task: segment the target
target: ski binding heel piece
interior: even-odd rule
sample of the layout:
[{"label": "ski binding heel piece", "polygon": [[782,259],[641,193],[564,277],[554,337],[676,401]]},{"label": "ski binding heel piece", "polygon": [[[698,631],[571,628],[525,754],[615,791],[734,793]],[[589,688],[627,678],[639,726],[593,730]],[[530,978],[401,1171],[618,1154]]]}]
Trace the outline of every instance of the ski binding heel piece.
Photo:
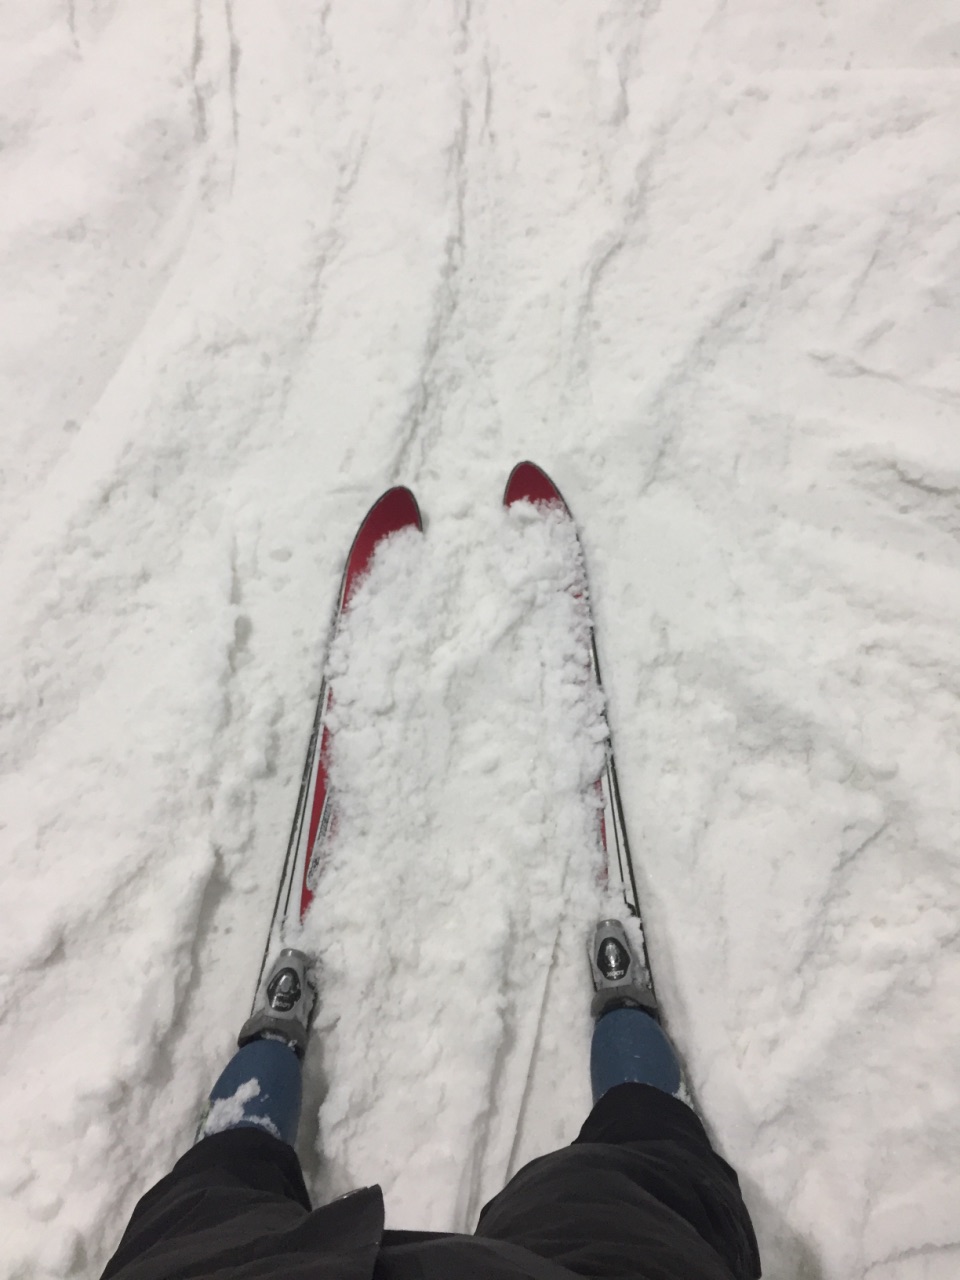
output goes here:
[{"label": "ski binding heel piece", "polygon": [[633,949],[622,924],[616,918],[600,921],[595,928],[589,950],[592,978],[595,991],[591,1007],[591,1014],[595,1020],[612,1009],[624,1007],[636,1007],[660,1021],[657,1001],[648,983],[642,981],[642,966],[638,963]]},{"label": "ski binding heel piece", "polygon": [[284,1040],[302,1058],[306,1048],[310,1021],[316,999],[316,992],[312,977],[309,957],[303,952],[286,947],[280,953],[268,973],[264,987],[251,1015],[242,1028],[237,1042],[240,1047],[259,1039],[266,1038]]}]

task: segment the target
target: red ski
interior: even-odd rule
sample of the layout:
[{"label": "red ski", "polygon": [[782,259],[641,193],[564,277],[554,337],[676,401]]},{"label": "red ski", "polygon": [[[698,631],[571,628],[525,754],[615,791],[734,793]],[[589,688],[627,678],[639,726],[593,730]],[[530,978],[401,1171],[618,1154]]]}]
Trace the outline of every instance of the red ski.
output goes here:
[{"label": "red ski", "polygon": [[[319,694],[293,821],[267,940],[255,990],[258,991],[268,960],[283,943],[286,926],[302,921],[313,899],[312,874],[331,826],[332,808],[328,774],[328,765],[331,736],[326,720],[333,693],[324,679]],[[403,529],[413,528],[422,531],[422,519],[415,497],[409,489],[397,486],[386,491],[370,509],[361,524],[348,554],[330,633],[331,641],[358,584],[368,570],[377,549],[384,540]]]},{"label": "red ski", "polygon": [[[606,857],[607,877],[617,876],[624,902],[631,915],[641,922],[640,906],[635,873],[626,831],[621,797],[608,723],[605,763],[603,771],[596,784],[602,803],[600,814],[600,840]],[[533,462],[523,461],[515,466],[508,479],[503,500],[508,507],[520,502],[557,509],[573,523],[573,516],[559,489],[545,472]],[[595,628],[590,614],[591,667],[598,685],[602,688],[602,684]],[[583,589],[589,611],[589,593],[584,569]],[[645,941],[642,954],[649,974],[650,968]]]}]

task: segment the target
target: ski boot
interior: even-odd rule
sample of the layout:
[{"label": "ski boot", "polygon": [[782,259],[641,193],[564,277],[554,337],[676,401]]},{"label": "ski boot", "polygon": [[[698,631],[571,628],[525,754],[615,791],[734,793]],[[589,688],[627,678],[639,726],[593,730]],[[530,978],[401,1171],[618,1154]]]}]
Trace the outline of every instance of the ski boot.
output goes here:
[{"label": "ski boot", "polygon": [[617,919],[608,919],[600,922],[595,928],[589,952],[595,994],[591,1006],[591,1013],[595,1020],[612,1009],[630,1007],[640,1009],[659,1022],[659,1013],[656,999],[630,944],[622,924]]},{"label": "ski boot", "polygon": [[309,957],[302,952],[291,948],[284,948],[280,953],[270,970],[250,1018],[245,1023],[238,1038],[239,1048],[259,1039],[281,1040],[289,1044],[299,1058],[303,1057],[307,1042],[310,1020],[316,999],[316,991],[311,974]]}]

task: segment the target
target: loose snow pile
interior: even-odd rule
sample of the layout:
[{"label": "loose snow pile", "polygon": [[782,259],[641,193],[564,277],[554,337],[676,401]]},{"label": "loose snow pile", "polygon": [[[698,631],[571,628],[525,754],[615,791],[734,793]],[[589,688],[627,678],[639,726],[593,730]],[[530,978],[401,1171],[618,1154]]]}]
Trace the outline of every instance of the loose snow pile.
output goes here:
[{"label": "loose snow pile", "polygon": [[246,1016],[293,808],[342,560],[363,510],[390,483],[410,484],[429,518],[423,539],[392,550],[334,651],[344,817],[309,928],[325,967],[300,1154],[318,1196],[377,1178],[398,1225],[462,1226],[510,1167],[574,1135],[588,1103],[583,920],[598,907],[588,786],[600,713],[579,681],[557,547],[499,507],[509,467],[528,456],[551,472],[581,523],[617,757],[661,997],[712,1135],[741,1174],[769,1275],[789,1280],[953,1280],[960,1264],[957,1153],[960,1148],[960,363],[960,23],[940,5],[672,2],[667,4],[423,0],[113,3],[0,5],[0,862],[3,876],[0,1272],[18,1280],[98,1276],[137,1198],[191,1141],[201,1104]]},{"label": "loose snow pile", "polygon": [[240,1085],[233,1095],[219,1099],[211,1104],[204,1118],[203,1131],[207,1136],[228,1130],[242,1121],[248,1126],[253,1125],[266,1129],[276,1137],[280,1136],[275,1125],[268,1117],[253,1114],[244,1107],[246,1103],[260,1096],[260,1085],[258,1079],[251,1079]]},{"label": "loose snow pile", "polygon": [[[342,626],[329,663],[333,698],[331,780],[339,816],[305,938],[321,955],[323,1064],[331,1089],[321,1111],[320,1158],[333,1166],[336,1191],[382,1179],[394,1225],[415,1221],[434,1229],[472,1229],[479,1209],[513,1170],[517,1153],[542,1151],[543,1134],[524,1132],[524,1101],[540,1036],[565,1036],[560,1092],[576,1110],[556,1117],[561,1134],[590,1108],[584,1044],[590,1036],[585,930],[603,909],[597,884],[603,864],[595,781],[602,771],[604,730],[600,695],[592,676],[579,547],[571,521],[521,505],[508,515],[491,504],[489,509],[394,538],[383,550]],[[384,1143],[403,1155],[385,1174]]]}]

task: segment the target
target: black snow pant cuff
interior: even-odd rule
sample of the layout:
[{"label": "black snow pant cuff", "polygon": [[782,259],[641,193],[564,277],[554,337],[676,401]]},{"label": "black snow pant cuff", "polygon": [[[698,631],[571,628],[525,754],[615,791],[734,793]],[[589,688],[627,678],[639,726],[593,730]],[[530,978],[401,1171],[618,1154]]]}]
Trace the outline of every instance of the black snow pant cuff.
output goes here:
[{"label": "black snow pant cuff", "polygon": [[719,1159],[713,1151],[701,1120],[691,1108],[679,1099],[648,1084],[624,1083],[609,1090],[597,1101],[574,1143],[608,1143],[621,1144],[639,1141],[672,1140],[707,1151],[715,1159]]},{"label": "black snow pant cuff", "polygon": [[252,1276],[282,1276],[286,1280],[325,1280],[331,1272],[322,1270],[317,1259],[341,1251],[341,1274],[370,1274],[383,1226],[382,1200],[377,1190],[313,1213],[296,1153],[292,1147],[262,1130],[246,1127],[229,1130],[203,1139],[178,1160],[172,1171],[140,1199],[116,1253],[103,1273],[103,1280],[190,1280],[215,1276],[222,1280]]},{"label": "black snow pant cuff", "polygon": [[599,1100],[572,1145],[530,1163],[483,1209],[476,1234],[514,1242],[591,1280],[753,1280],[760,1275],[760,1262],[754,1233],[733,1169],[714,1152],[699,1117],[683,1102],[651,1086],[632,1083],[614,1087]]},{"label": "black snow pant cuff", "polygon": [[220,1184],[226,1179],[251,1191],[277,1195],[296,1202],[309,1212],[312,1206],[305,1184],[299,1159],[293,1147],[263,1129],[245,1126],[226,1130],[202,1139],[179,1158],[169,1176],[173,1179],[187,1179],[194,1175],[214,1176]]}]

